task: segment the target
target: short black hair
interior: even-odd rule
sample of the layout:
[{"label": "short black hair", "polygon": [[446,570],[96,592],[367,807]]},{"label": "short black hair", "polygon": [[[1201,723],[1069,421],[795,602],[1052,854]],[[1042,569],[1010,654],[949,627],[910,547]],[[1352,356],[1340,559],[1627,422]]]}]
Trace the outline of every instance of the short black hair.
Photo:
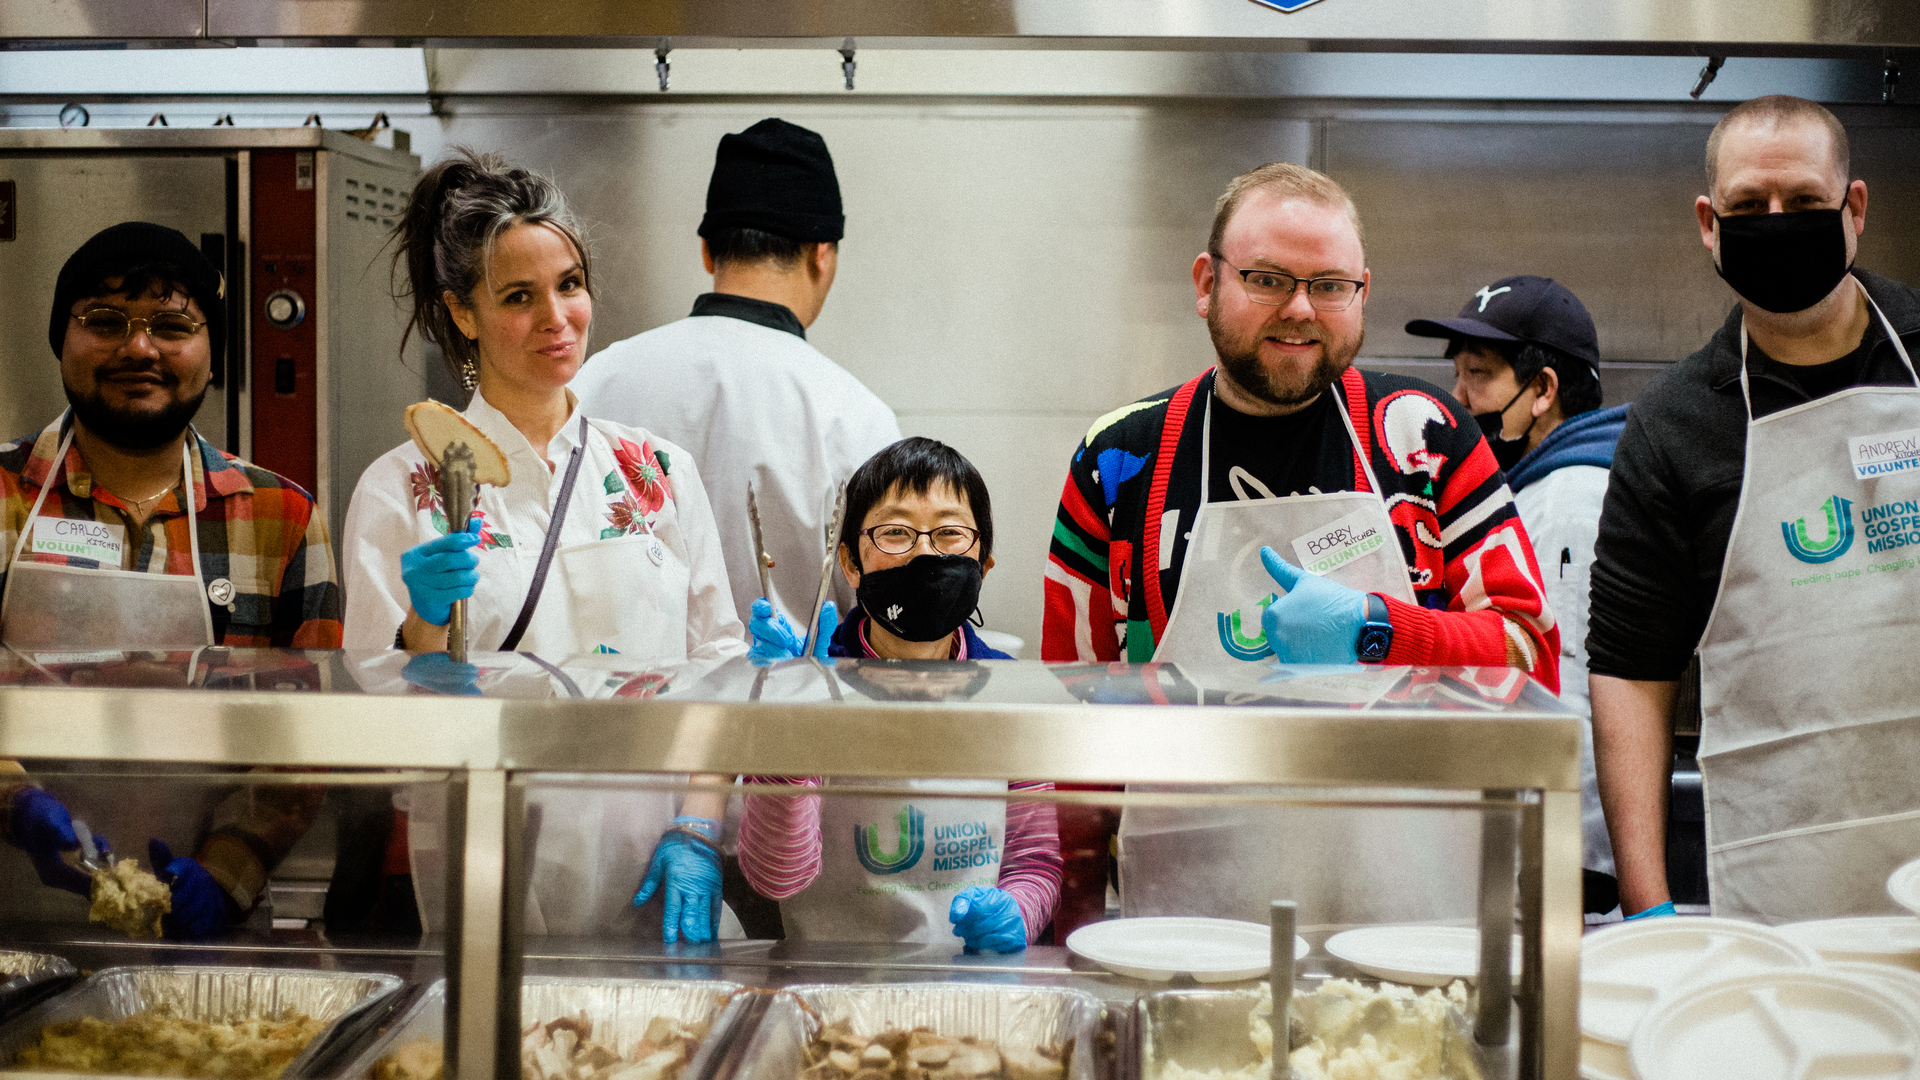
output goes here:
[{"label": "short black hair", "polygon": [[1597,371],[1585,361],[1555,347],[1532,342],[1510,342],[1479,338],[1457,338],[1450,340],[1446,355],[1451,360],[1467,342],[1471,341],[1500,355],[1512,369],[1517,385],[1524,387],[1550,366],[1556,373],[1559,381],[1559,398],[1563,417],[1569,418],[1601,408],[1602,390]]},{"label": "short black hair", "polygon": [[[717,230],[706,238],[708,249],[716,265],[770,261],[784,267],[790,267],[799,261],[818,241],[802,241],[758,229],[739,227]],[[827,241],[836,246],[837,242]]]},{"label": "short black hair", "polygon": [[847,483],[847,505],[839,540],[852,552],[856,566],[859,562],[859,538],[866,515],[897,483],[905,493],[925,494],[936,484],[946,484],[965,498],[980,534],[977,556],[983,563],[991,554],[993,535],[990,500],[985,481],[975,467],[955,449],[936,440],[923,437],[904,438],[876,453],[858,468]]}]

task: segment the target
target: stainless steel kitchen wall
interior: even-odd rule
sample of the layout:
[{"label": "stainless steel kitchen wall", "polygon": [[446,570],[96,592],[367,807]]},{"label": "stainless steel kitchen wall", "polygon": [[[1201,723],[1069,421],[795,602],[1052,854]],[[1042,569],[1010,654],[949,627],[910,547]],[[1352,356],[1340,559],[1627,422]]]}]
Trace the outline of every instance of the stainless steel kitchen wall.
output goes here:
[{"label": "stainless steel kitchen wall", "polygon": [[[1173,100],[705,98],[450,98],[438,132],[415,129],[414,148],[429,162],[447,142],[497,150],[556,177],[592,228],[597,266],[596,347],[683,316],[707,285],[695,233],[717,138],[773,114],[822,132],[837,160],[848,216],[838,284],[808,339],[867,383],[899,413],[904,431],[948,440],[980,466],[993,492],[1000,540],[982,603],[989,627],[1020,635],[1037,656],[1044,558],[1060,486],[1073,448],[1095,416],[1199,372],[1213,358],[1203,322],[1195,315],[1189,268],[1204,244],[1214,199],[1230,176],[1271,159],[1317,164],[1351,187],[1366,220],[1375,284],[1364,363],[1451,381],[1437,342],[1404,335],[1407,318],[1451,313],[1482,283],[1512,272],[1544,273],[1567,282],[1595,310],[1611,399],[1627,398],[1663,367],[1700,346],[1729,310],[1731,295],[1712,272],[1692,217],[1705,137],[1720,108]],[[1874,191],[1861,265],[1920,281],[1920,192],[1903,167],[1920,149],[1920,128],[1906,109],[1851,110],[1857,168]]]}]

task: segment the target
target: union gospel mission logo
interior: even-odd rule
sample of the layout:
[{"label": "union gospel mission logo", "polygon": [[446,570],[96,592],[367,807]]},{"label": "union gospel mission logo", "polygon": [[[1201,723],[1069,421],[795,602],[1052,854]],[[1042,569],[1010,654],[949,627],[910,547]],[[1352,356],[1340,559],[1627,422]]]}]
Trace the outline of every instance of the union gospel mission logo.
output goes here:
[{"label": "union gospel mission logo", "polygon": [[[1388,538],[1369,509],[1356,511],[1294,541],[1292,545],[1299,566],[1308,572],[1323,577],[1338,569],[1384,548]],[[1264,609],[1278,599],[1278,594],[1270,593],[1252,606],[1252,616],[1247,615],[1248,608],[1216,613],[1217,636],[1223,649],[1233,659],[1252,662],[1275,655],[1259,622]]]},{"label": "union gospel mission logo", "polygon": [[[903,807],[894,820],[895,834],[891,848],[882,847],[883,824],[853,826],[856,856],[864,869],[877,876],[899,874],[917,865],[926,853],[926,830],[924,813],[909,804]],[[934,848],[931,869],[935,871],[956,871],[998,865],[1000,858],[999,846],[986,822],[968,821],[934,827]]]},{"label": "union gospel mission logo", "polygon": [[[1867,553],[1880,556],[1911,546],[1920,546],[1920,500],[1900,500],[1868,507],[1859,513],[1857,526],[1852,502],[1835,494],[1822,502],[1812,518],[1816,527],[1810,528],[1807,516],[1780,524],[1786,548],[1799,561],[1816,565],[1831,563],[1852,550],[1857,536],[1865,536]],[[1791,586],[1825,584],[1869,574],[1895,572],[1914,568],[1917,560],[1910,555],[1857,568],[1845,568],[1789,579]]]}]

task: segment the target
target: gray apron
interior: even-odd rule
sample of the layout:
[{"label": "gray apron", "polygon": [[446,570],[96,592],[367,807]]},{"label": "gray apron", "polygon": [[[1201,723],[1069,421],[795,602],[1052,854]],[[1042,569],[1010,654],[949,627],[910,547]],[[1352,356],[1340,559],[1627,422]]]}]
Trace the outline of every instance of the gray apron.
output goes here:
[{"label": "gray apron", "polygon": [[[1119,839],[1122,906],[1126,916],[1200,915],[1266,922],[1274,899],[1294,899],[1302,927],[1341,927],[1379,922],[1470,920],[1475,910],[1479,845],[1478,817],[1467,811],[1270,807],[1128,807],[1122,814]],[[1247,673],[1274,668],[1273,656],[1260,625],[1261,613],[1278,587],[1259,560],[1259,548],[1268,543],[1291,562],[1351,588],[1415,603],[1405,559],[1367,455],[1356,453],[1370,491],[1262,498],[1217,504],[1210,500],[1211,394],[1203,418],[1200,507],[1193,522],[1176,602],[1153,659],[1173,662],[1195,684],[1221,687],[1245,683]],[[1285,795],[1306,799],[1381,798],[1373,789],[1292,788]],[[1347,410],[1337,409],[1356,450],[1361,446]]]},{"label": "gray apron", "polygon": [[[972,885],[997,886],[1005,844],[1005,802],[979,799],[899,798],[857,798],[838,794],[831,783],[821,788],[822,871],[813,884],[780,904],[785,932],[789,940],[961,944],[947,916],[953,897]],[[904,786],[936,792],[1007,792],[1005,781],[907,781]]]},{"label": "gray apron", "polygon": [[[1700,645],[1702,724],[1699,760],[1705,786],[1709,889],[1714,914],[1773,923],[1899,911],[1884,888],[1891,871],[1920,855],[1920,655],[1914,636],[1920,584],[1920,388],[1856,387],[1749,422],[1742,490],[1713,611]],[[1875,304],[1873,309],[1910,373],[1914,365],[1894,328]],[[1743,324],[1741,386],[1751,415]]]},{"label": "gray apron", "polygon": [[215,645],[209,601],[203,584],[189,448],[198,443],[191,427],[181,449],[193,576],[61,565],[21,559],[31,543],[33,552],[73,554],[105,563],[124,560],[124,548],[131,540],[118,525],[38,516],[51,490],[62,479],[67,450],[74,439],[70,424],[60,443],[52,467],[21,528],[19,540],[9,559],[4,596],[0,598],[0,642],[21,650],[84,650],[130,647],[177,648]]}]

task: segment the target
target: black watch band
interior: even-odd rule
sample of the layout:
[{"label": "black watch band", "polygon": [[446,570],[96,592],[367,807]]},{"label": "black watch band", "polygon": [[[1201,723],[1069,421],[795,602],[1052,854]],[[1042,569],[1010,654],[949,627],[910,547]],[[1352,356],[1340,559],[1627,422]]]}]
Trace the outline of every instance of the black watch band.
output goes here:
[{"label": "black watch band", "polygon": [[1393,634],[1389,611],[1385,600],[1377,594],[1369,593],[1365,597],[1365,620],[1359,632],[1356,644],[1357,658],[1364,663],[1379,663],[1384,661],[1391,649]]}]

